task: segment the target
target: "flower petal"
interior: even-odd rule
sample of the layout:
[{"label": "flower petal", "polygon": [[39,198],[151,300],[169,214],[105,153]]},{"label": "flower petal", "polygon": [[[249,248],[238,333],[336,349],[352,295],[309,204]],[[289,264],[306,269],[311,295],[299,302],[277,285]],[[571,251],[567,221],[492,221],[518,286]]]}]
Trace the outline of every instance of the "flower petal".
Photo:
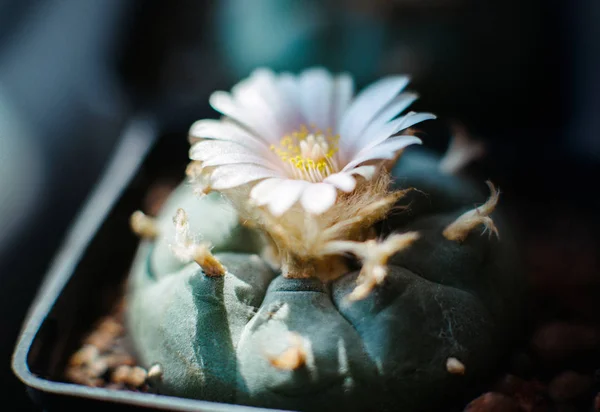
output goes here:
[{"label": "flower petal", "polygon": [[268,205],[269,211],[275,216],[280,216],[292,207],[300,197],[306,187],[310,186],[310,183],[300,180],[295,180],[287,179],[281,181],[274,189],[274,196],[271,196]]},{"label": "flower petal", "polygon": [[353,191],[356,185],[356,180],[349,173],[342,172],[336,173],[329,176],[322,181],[325,183],[329,183],[333,185],[339,189],[345,192],[349,192]]},{"label": "flower petal", "polygon": [[194,122],[189,131],[189,139],[192,144],[200,140],[207,139],[212,139],[236,142],[258,152],[262,151],[269,152],[269,144],[264,140],[254,135],[233,122],[221,120],[208,119],[205,119]]},{"label": "flower petal", "polygon": [[374,124],[383,124],[389,121],[395,117],[409,107],[412,103],[418,99],[418,94],[410,92],[405,92],[396,96],[387,106],[382,109],[372,121],[369,126],[370,127]]},{"label": "flower petal", "polygon": [[275,83],[275,76],[269,69],[259,68],[252,72],[250,76],[232,88],[232,96],[238,106],[243,110],[250,113],[260,113],[262,122],[270,128],[273,136],[277,139],[284,135],[290,127],[288,119],[290,115],[289,105],[286,100],[281,94],[279,89]]},{"label": "flower petal", "polygon": [[386,141],[390,137],[420,122],[428,120],[436,119],[436,116],[430,113],[424,113],[410,112],[401,117],[383,125],[379,130],[373,130],[370,140],[366,134],[362,139],[363,144],[358,147],[358,145],[355,157],[359,156],[376,146]]},{"label": "flower petal", "polygon": [[[230,94],[222,91],[216,91],[209,97],[209,103],[213,108],[221,113],[242,124],[271,143],[278,141],[277,129],[270,114],[266,114],[257,108],[251,109],[239,105]],[[246,105],[251,104],[247,100],[257,99],[256,93],[250,88],[249,95],[246,100]]]},{"label": "flower petal", "polygon": [[301,204],[306,211],[313,214],[321,214],[330,208],[335,203],[337,195],[336,188],[330,184],[324,183],[314,183],[309,185],[304,191],[301,198]]},{"label": "flower petal", "polygon": [[384,108],[375,116],[361,135],[357,138],[355,146],[365,146],[360,144],[360,143],[373,137],[373,132],[376,132],[410,106],[418,97],[418,95],[414,93],[406,92],[398,95]]},{"label": "flower petal", "polygon": [[346,145],[353,143],[379,111],[388,105],[393,98],[408,84],[409,80],[408,76],[395,76],[384,78],[374,83],[359,93],[344,114],[341,122],[340,131],[341,138],[339,143]]},{"label": "flower petal", "polygon": [[287,104],[291,109],[288,121],[291,126],[287,132],[292,132],[302,124],[308,123],[301,107],[301,93],[297,78],[289,73],[282,73],[277,80],[277,85],[279,90]]},{"label": "flower petal", "polygon": [[261,206],[267,204],[270,200],[273,195],[276,195],[276,192],[274,191],[275,187],[281,183],[283,179],[277,178],[270,178],[261,181],[256,184],[252,189],[250,193],[250,200],[257,205]]},{"label": "flower petal", "polygon": [[349,105],[353,95],[353,89],[354,87],[352,78],[346,74],[342,74],[334,77],[334,84],[332,100],[332,110],[330,122],[333,128],[333,132],[335,133],[339,132],[342,117]]},{"label": "flower petal", "polygon": [[261,68],[255,70],[254,75],[256,79],[257,87],[260,87],[261,93],[263,97],[275,115],[278,124],[280,129],[278,135],[282,136],[295,130],[299,127],[298,116],[299,109],[297,96],[291,99],[279,85],[279,77],[275,75],[272,71],[268,69]]},{"label": "flower petal", "polygon": [[271,169],[283,171],[283,166],[280,164],[276,164],[262,156],[248,153],[228,153],[211,157],[202,163],[202,167],[207,167],[227,165],[238,164],[254,164],[266,166]]},{"label": "flower petal", "polygon": [[242,154],[248,154],[261,155],[253,151],[253,150],[234,142],[215,140],[203,140],[192,145],[189,151],[189,156],[191,160],[206,161],[215,156],[226,155],[237,153]]},{"label": "flower petal", "polygon": [[211,173],[211,187],[216,190],[221,190],[228,189],[249,183],[261,179],[271,177],[280,177],[281,175],[275,171],[257,165],[247,164],[240,165],[226,165],[218,167]]},{"label": "flower petal", "polygon": [[350,169],[347,173],[354,175],[355,174],[359,175],[363,177],[367,180],[371,180],[375,174],[376,170],[376,166],[370,165],[366,165],[364,166],[360,166],[351,170]]},{"label": "flower petal", "polygon": [[398,137],[391,138],[377,146],[359,155],[346,165],[341,171],[346,171],[363,162],[375,159],[393,159],[398,151],[403,149],[408,146],[414,144],[421,144],[422,142],[420,139],[414,136],[396,136]]},{"label": "flower petal", "polygon": [[318,129],[325,130],[332,126],[329,122],[332,103],[332,92],[333,80],[329,72],[322,68],[313,68],[303,71],[299,77],[300,95],[301,99],[300,101],[305,117],[310,125],[314,125]]}]

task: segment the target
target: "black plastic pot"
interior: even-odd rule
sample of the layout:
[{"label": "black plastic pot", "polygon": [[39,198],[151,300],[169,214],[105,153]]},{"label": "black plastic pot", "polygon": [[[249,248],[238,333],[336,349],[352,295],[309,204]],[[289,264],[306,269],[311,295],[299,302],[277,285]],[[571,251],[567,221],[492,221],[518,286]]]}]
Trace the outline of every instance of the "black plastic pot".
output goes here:
[{"label": "black plastic pot", "polygon": [[13,356],[12,366],[15,373],[27,387],[31,398],[46,411],[83,410],[98,409],[116,411],[126,410],[215,411],[267,411],[263,409],[178,398],[154,394],[88,387],[67,382],[63,376],[66,361],[80,343],[83,336],[98,318],[109,313],[120,296],[138,241],[129,229],[128,221],[131,212],[142,207],[142,201],[151,184],[163,179],[181,180],[187,161],[186,136],[162,136],[156,139],[158,132],[151,121],[141,116],[128,125],[115,152],[102,177],[75,221],[51,267],[29,313]]}]

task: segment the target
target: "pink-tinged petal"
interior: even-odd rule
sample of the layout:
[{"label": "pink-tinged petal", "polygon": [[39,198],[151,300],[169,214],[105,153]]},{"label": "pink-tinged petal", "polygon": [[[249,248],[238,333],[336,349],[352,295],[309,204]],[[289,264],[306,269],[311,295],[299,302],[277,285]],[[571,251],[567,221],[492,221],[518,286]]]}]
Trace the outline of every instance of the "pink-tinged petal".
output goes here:
[{"label": "pink-tinged petal", "polygon": [[379,112],[364,131],[357,139],[355,143],[355,148],[364,147],[366,143],[369,143],[374,133],[380,130],[385,124],[389,122],[410,106],[418,97],[416,93],[405,92],[397,96],[384,108]]},{"label": "pink-tinged petal", "polygon": [[386,141],[390,137],[418,123],[428,120],[436,119],[436,116],[430,113],[423,113],[411,112],[403,116],[383,125],[379,130],[373,130],[370,140],[367,135],[364,138],[362,147],[357,147],[355,156],[359,156],[376,146]]},{"label": "pink-tinged petal", "polygon": [[273,136],[281,136],[286,133],[287,123],[286,113],[281,111],[286,105],[285,100],[281,98],[275,85],[273,75],[268,70],[262,69],[257,69],[252,73],[250,77],[239,83],[232,90],[232,97],[238,107],[248,113],[260,113],[261,120],[270,130]]},{"label": "pink-tinged petal", "polygon": [[337,197],[337,192],[335,187],[326,183],[312,183],[305,188],[301,198],[301,203],[303,207],[307,212],[318,215],[326,211],[334,205]]},{"label": "pink-tinged petal", "polygon": [[309,125],[313,125],[324,131],[332,125],[329,122],[332,103],[332,92],[333,80],[329,72],[322,68],[313,68],[303,71],[299,77],[300,95],[301,99],[300,102],[304,115],[307,120]]},{"label": "pink-tinged petal", "polygon": [[289,129],[288,132],[292,132],[299,128],[300,125],[308,123],[303,113],[301,105],[301,91],[296,77],[288,73],[283,73],[278,77],[277,86],[290,109],[290,116],[288,120]]},{"label": "pink-tinged petal", "polygon": [[226,155],[235,153],[246,154],[258,154],[250,149],[234,142],[214,140],[203,140],[192,145],[189,151],[189,156],[191,160],[206,161],[215,156]]},{"label": "pink-tinged petal", "polygon": [[364,166],[360,166],[351,170],[350,169],[347,173],[359,175],[363,177],[367,180],[371,180],[375,174],[376,170],[377,170],[376,166],[370,165],[366,165]]},{"label": "pink-tinged petal", "polygon": [[210,184],[213,189],[217,190],[221,190],[233,188],[242,185],[258,180],[271,177],[281,177],[281,174],[275,171],[257,165],[245,164],[240,165],[226,165],[218,167],[212,172],[210,177],[211,181]]},{"label": "pink-tinged petal", "polygon": [[261,110],[257,108],[253,110],[244,107],[240,107],[230,94],[222,91],[217,91],[212,94],[209,99],[209,103],[214,109],[236,121],[242,124],[252,131],[261,136],[267,141],[273,143],[279,140],[277,130],[274,130],[274,125],[271,120],[270,116],[266,116]]},{"label": "pink-tinged petal", "polygon": [[260,88],[261,94],[275,115],[279,128],[279,135],[283,136],[299,127],[297,120],[299,108],[298,107],[298,102],[291,100],[281,88],[279,85],[279,78],[271,70],[262,68],[254,71],[253,76],[256,82],[256,87]]},{"label": "pink-tinged petal", "polygon": [[347,110],[353,95],[353,91],[354,87],[352,78],[346,74],[342,74],[335,77],[334,80],[333,97],[332,95],[333,105],[330,123],[333,127],[333,134],[338,133],[340,126],[342,117],[346,110]]},{"label": "pink-tinged petal", "polygon": [[221,120],[207,119],[195,121],[191,127],[189,133],[189,139],[192,144],[198,141],[206,139],[214,139],[234,142],[245,146],[252,149],[257,152],[269,152],[269,145],[266,141],[244,129],[235,123]]},{"label": "pink-tinged petal", "polygon": [[346,146],[353,143],[364,130],[381,109],[387,106],[398,93],[408,84],[409,80],[408,76],[395,76],[384,78],[374,83],[358,94],[343,116],[340,128],[340,133],[341,137],[340,141],[341,145]]},{"label": "pink-tinged petal", "polygon": [[229,153],[212,157],[202,163],[202,167],[208,167],[238,164],[252,164],[261,165],[274,170],[279,170],[283,172],[283,165],[280,163],[274,163],[262,156],[244,153]]},{"label": "pink-tinged petal", "polygon": [[269,211],[275,216],[281,216],[297,202],[306,187],[310,186],[310,183],[300,180],[282,180],[276,187],[274,190],[275,195],[270,197],[268,204]]},{"label": "pink-tinged petal", "polygon": [[371,160],[378,159],[393,159],[398,151],[414,144],[422,144],[422,141],[418,138],[414,136],[396,136],[398,137],[391,138],[377,146],[359,155],[346,165],[341,171],[346,171],[356,166],[361,163]]},{"label": "pink-tinged petal", "polygon": [[365,147],[372,147],[374,138],[380,135],[380,130],[388,130],[386,127],[392,128],[392,126],[387,126],[391,120],[413,103],[418,97],[416,93],[405,92],[397,96],[385,107],[376,115],[362,133],[356,138],[354,142],[346,145],[344,152],[347,157],[343,160],[348,161],[358,153]]},{"label": "pink-tinged petal", "polygon": [[323,180],[324,183],[328,183],[345,192],[349,192],[353,191],[356,186],[356,180],[349,173],[343,172],[339,172],[341,173],[336,173],[329,176]]},{"label": "pink-tinged petal", "polygon": [[391,120],[399,114],[405,110],[413,103],[419,98],[418,94],[410,92],[405,92],[396,96],[387,106],[382,109],[372,121],[369,127],[374,124],[383,124]]},{"label": "pink-tinged petal", "polygon": [[283,179],[277,178],[271,178],[260,181],[256,184],[252,189],[250,193],[250,197],[253,203],[260,206],[267,204],[273,196],[277,194],[274,189],[283,181]]}]

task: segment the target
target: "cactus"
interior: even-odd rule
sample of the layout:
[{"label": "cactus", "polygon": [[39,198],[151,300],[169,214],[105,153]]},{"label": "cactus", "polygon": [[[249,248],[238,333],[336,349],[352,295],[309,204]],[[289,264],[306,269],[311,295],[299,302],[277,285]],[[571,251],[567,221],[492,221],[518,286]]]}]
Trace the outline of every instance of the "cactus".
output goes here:
[{"label": "cactus", "polygon": [[426,410],[463,392],[492,370],[517,334],[520,310],[524,301],[525,283],[517,261],[517,246],[502,215],[496,209],[498,190],[490,184],[489,191],[456,173],[456,168],[443,167],[447,162],[429,152],[409,148],[392,171],[395,188],[415,188],[398,200],[393,212],[373,226],[377,239],[396,232],[416,234],[400,245],[388,240],[359,243],[378,252],[364,254],[351,242],[339,242],[335,247],[348,248],[346,272],[342,276],[297,278],[281,276],[280,268],[268,258],[269,240],[240,220],[230,205],[215,192],[198,199],[191,186],[184,182],[171,196],[156,219],[137,214],[131,223],[142,236],[146,235],[139,248],[128,281],[127,329],[140,364],[147,368],[160,368],[161,373],[154,383],[159,393],[220,402],[301,410]]}]

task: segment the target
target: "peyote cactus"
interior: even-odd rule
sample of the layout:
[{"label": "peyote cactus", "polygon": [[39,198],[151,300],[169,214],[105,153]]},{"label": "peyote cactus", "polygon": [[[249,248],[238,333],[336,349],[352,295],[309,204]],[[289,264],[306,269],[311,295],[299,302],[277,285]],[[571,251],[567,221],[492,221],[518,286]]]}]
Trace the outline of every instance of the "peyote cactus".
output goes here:
[{"label": "peyote cactus", "polygon": [[[170,197],[155,220],[137,213],[131,224],[144,237],[130,275],[127,316],[129,333],[141,364],[162,370],[155,383],[161,393],[206,400],[300,410],[424,410],[486,375],[510,343],[523,300],[523,283],[509,231],[495,211],[499,193],[489,182],[489,199],[480,186],[455,173],[477,152],[477,146],[458,139],[443,159],[423,150],[405,149],[416,137],[384,139],[417,122],[432,117],[409,113],[387,131],[373,158],[358,144],[358,155],[341,147],[345,136],[335,137],[331,131],[291,135],[284,150],[296,151],[291,178],[267,188],[270,175],[239,166],[245,175],[234,177],[235,185],[223,185],[223,176],[231,180],[231,171],[218,166],[239,165],[215,161],[227,147],[235,148],[230,140],[216,150],[209,145],[191,147],[192,164],[189,170],[196,183],[183,182]],[[369,116],[350,103],[334,121],[335,130],[367,129],[378,133],[373,124],[389,125],[406,104],[398,95],[403,83],[376,108],[358,107],[372,112]],[[280,86],[275,75],[259,73],[233,90],[239,104],[245,101],[238,95],[256,82]],[[255,137],[233,122],[220,121],[226,136]],[[303,74],[298,81],[329,86],[329,74]],[[330,197],[326,182],[333,186],[333,199],[314,201],[306,195],[312,185],[323,185],[312,193]],[[208,143],[221,142],[215,123],[203,129]],[[306,186],[293,195],[288,183],[304,181]],[[270,150],[287,163],[291,157],[273,145]],[[392,80],[376,92],[365,90],[363,96],[398,86]],[[374,167],[343,176],[351,168]],[[199,179],[203,184],[204,197],[197,197]],[[402,156],[393,169],[388,169],[401,150]],[[359,160],[349,168],[340,168],[352,159]],[[301,121],[319,119],[305,114]],[[362,115],[364,124],[354,120]],[[266,157],[265,164],[277,157]]]}]

